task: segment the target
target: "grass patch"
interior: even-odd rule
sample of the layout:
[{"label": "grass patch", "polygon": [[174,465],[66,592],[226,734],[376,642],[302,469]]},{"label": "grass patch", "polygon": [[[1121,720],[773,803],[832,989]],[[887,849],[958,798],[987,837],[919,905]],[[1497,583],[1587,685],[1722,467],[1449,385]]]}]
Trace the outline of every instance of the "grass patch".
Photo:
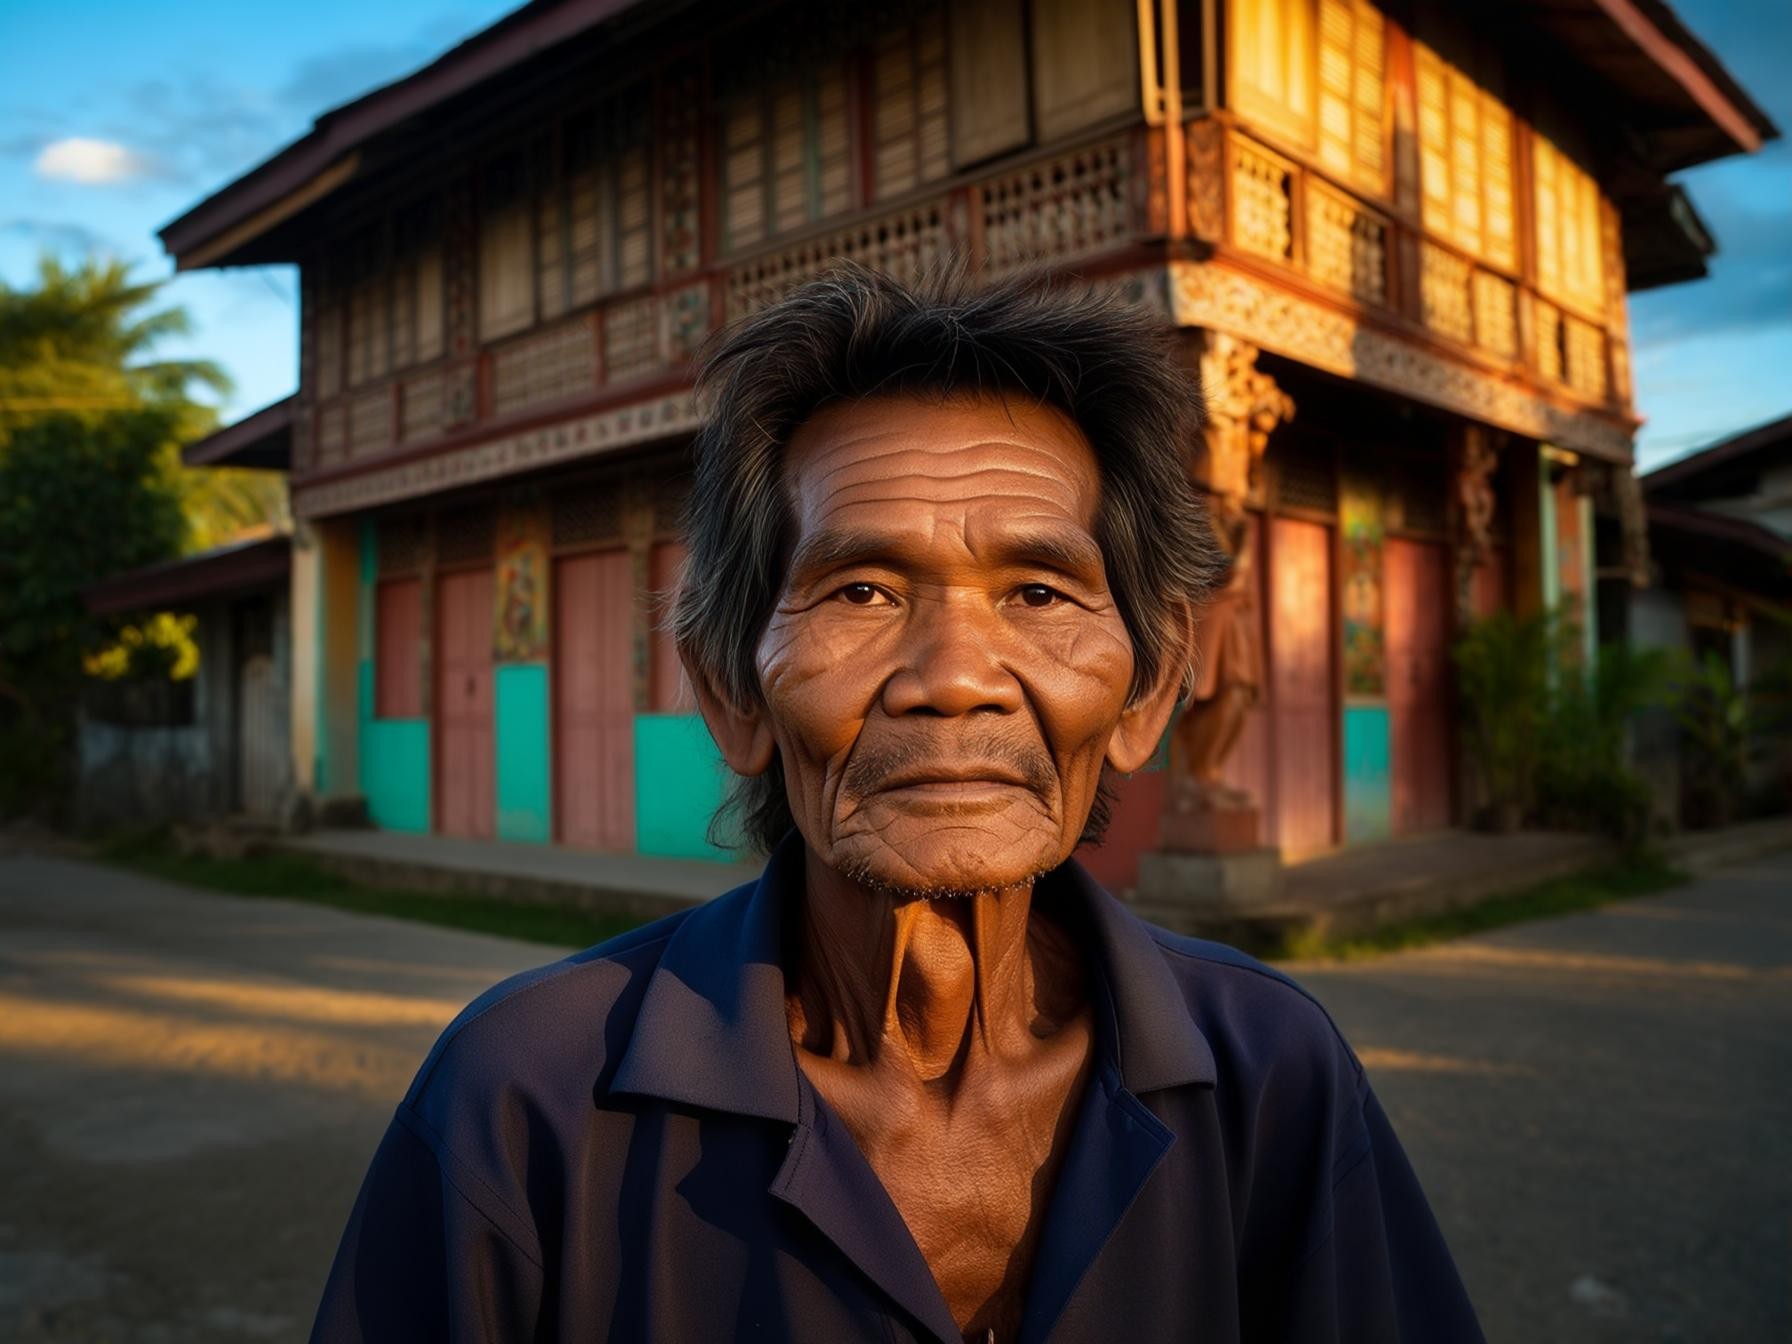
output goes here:
[{"label": "grass patch", "polygon": [[234,860],[182,854],[162,837],[128,836],[101,843],[95,855],[102,860],[158,879],[248,898],[272,897],[305,901],[360,913],[387,916],[569,948],[584,948],[636,927],[641,922],[623,915],[605,915],[575,909],[510,902],[476,895],[459,895],[370,886],[345,878],[302,856],[279,852]]},{"label": "grass patch", "polygon": [[1514,924],[1592,910],[1617,900],[1654,894],[1682,884],[1689,878],[1658,857],[1646,855],[1507,893],[1467,908],[1392,924],[1363,934],[1335,937],[1311,929],[1292,933],[1267,952],[1268,959],[1356,960],[1438,943]]}]

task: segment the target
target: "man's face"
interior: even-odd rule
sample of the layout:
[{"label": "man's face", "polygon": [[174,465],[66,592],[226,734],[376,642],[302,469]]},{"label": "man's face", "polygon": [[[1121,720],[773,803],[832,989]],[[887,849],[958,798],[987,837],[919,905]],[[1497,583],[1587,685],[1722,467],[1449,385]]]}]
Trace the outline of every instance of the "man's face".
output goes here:
[{"label": "man's face", "polygon": [[757,671],[796,822],[811,849],[827,865],[876,889],[938,896],[1026,882],[1068,858],[1085,824],[1133,675],[1132,647],[1093,534],[1101,480],[1093,450],[1074,422],[1052,408],[969,398],[936,403],[894,395],[829,406],[802,426],[788,445],[784,477],[795,505],[796,539],[784,590],[756,650]]}]

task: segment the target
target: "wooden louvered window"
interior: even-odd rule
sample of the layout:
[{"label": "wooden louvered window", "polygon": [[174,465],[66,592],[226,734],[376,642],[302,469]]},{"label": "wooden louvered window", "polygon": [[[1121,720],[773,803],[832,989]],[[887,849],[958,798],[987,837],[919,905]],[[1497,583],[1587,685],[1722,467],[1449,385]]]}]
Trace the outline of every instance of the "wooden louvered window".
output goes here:
[{"label": "wooden louvered window", "polygon": [[1314,0],[1235,0],[1229,11],[1230,104],[1249,121],[1307,147],[1312,141],[1315,102],[1314,77],[1315,27]]},{"label": "wooden louvered window", "polygon": [[319,277],[313,288],[315,315],[313,319],[314,375],[318,397],[323,400],[333,397],[341,391],[343,370],[343,331],[344,321],[342,288],[328,261],[320,259],[312,263]]},{"label": "wooden louvered window", "polygon": [[400,212],[394,224],[394,260],[392,268],[393,364],[397,369],[439,358],[444,348],[444,279],[439,208],[433,200],[420,202]]},{"label": "wooden louvered window", "polygon": [[1583,166],[1586,154],[1563,125],[1546,115],[1531,136],[1537,283],[1541,292],[1598,315],[1604,312],[1606,298],[1602,260],[1600,219],[1601,201],[1597,182]]},{"label": "wooden louvered window", "polygon": [[804,72],[773,78],[748,78],[723,97],[721,129],[723,245],[726,250],[739,250],[843,212],[853,205],[852,145],[847,73],[844,61],[835,56]]},{"label": "wooden louvered window", "polygon": [[1385,116],[1385,26],[1380,11],[1367,0],[1320,0],[1318,59],[1318,153],[1321,164],[1346,181],[1378,196],[1386,190]]},{"label": "wooden louvered window", "polygon": [[945,29],[943,12],[935,8],[910,23],[883,34],[874,43],[871,55],[872,87],[873,195],[878,201],[904,193],[946,175],[950,168]]},{"label": "wooden louvered window", "polygon": [[1230,24],[1233,104],[1251,122],[1298,147],[1316,152],[1319,163],[1337,178],[1376,196],[1387,191],[1386,27],[1381,10],[1373,0],[1236,0]]},{"label": "wooden louvered window", "polygon": [[568,122],[557,144],[544,137],[534,152],[536,192],[535,237],[536,290],[540,319],[544,322],[616,292],[645,285],[652,278],[651,173],[645,93],[637,93],[607,107],[577,115]]},{"label": "wooden louvered window", "polygon": [[527,165],[520,153],[493,162],[481,176],[481,210],[479,244],[479,334],[484,341],[523,329],[534,322],[533,249],[533,214],[527,183]]},{"label": "wooden louvered window", "polygon": [[346,381],[352,387],[383,376],[391,369],[390,274],[385,262],[384,228],[371,225],[351,237],[344,250],[342,272],[346,281],[343,294],[346,323]]},{"label": "wooden louvered window", "polygon": [[[1138,113],[1139,64],[1135,10],[1091,0],[1032,0],[1030,7],[1034,121],[1039,140],[1047,141],[1125,112]],[[1299,0],[1309,7],[1313,0]]]},{"label": "wooden louvered window", "polygon": [[1456,13],[1438,2],[1422,8],[1415,57],[1418,107],[1422,219],[1425,229],[1483,260],[1509,270],[1517,269],[1517,251],[1513,177],[1513,122],[1506,100],[1498,47],[1474,39]]}]

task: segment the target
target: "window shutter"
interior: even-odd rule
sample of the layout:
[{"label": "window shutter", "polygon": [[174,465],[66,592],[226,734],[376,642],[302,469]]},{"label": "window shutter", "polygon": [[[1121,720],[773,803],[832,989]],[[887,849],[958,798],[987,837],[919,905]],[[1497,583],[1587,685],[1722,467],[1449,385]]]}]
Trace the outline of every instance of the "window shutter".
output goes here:
[{"label": "window shutter", "polygon": [[773,232],[787,232],[804,224],[810,216],[809,185],[809,167],[806,154],[804,91],[794,79],[774,88],[770,94],[771,211]]},{"label": "window shutter", "polygon": [[912,190],[919,181],[915,148],[917,107],[912,29],[901,28],[879,39],[873,55],[873,106],[875,194],[880,199]]},{"label": "window shutter", "polygon": [[766,237],[765,144],[765,113],[762,93],[756,88],[728,103],[723,115],[723,209],[726,246],[732,250],[750,246]]},{"label": "window shutter", "polygon": [[494,166],[485,176],[486,197],[480,230],[479,265],[479,331],[482,339],[488,340],[520,330],[533,322],[532,210],[522,179],[522,163],[512,160]]},{"label": "window shutter", "polygon": [[619,151],[616,161],[616,189],[617,287],[623,289],[644,285],[651,279],[652,255],[649,150],[645,144],[638,142]]},{"label": "window shutter", "polygon": [[427,362],[441,356],[444,346],[444,278],[440,240],[433,239],[421,246],[414,263],[415,285],[415,330],[413,352],[416,363]]},{"label": "window shutter", "polygon": [[815,82],[814,153],[816,164],[815,192],[818,218],[825,218],[849,209],[853,203],[850,121],[848,111],[848,83],[843,63],[836,59],[824,67]]},{"label": "window shutter", "polygon": [[954,111],[952,130],[952,159],[956,166],[964,166],[1025,145],[1030,138],[1027,71],[1022,0],[960,0],[949,8],[950,103]]},{"label": "window shutter", "polygon": [[545,322],[561,315],[569,306],[565,236],[567,221],[566,189],[551,152],[545,146],[537,153],[535,257],[538,319]]},{"label": "window shutter", "polygon": [[[1230,101],[1242,114],[1302,145],[1313,142],[1314,0],[1235,0],[1229,11]],[[1086,63],[1096,35],[1084,32],[1092,6],[1088,0],[1041,0],[1034,8],[1036,98],[1040,106],[1039,131],[1042,138],[1057,133],[1060,121],[1047,116],[1048,107],[1077,100],[1051,91],[1060,85],[1075,86],[1079,63]],[[1115,23],[1109,15],[1108,26],[1127,29],[1126,49],[1136,71],[1136,32],[1132,23]],[[1074,125],[1090,118],[1061,113],[1061,119]],[[1082,15],[1082,26],[1072,26],[1066,15]],[[1117,67],[1108,78],[1119,78]]]},{"label": "window shutter", "polygon": [[1484,254],[1489,261],[1509,269],[1517,268],[1516,236],[1512,171],[1512,133],[1511,118],[1502,98],[1496,91],[1482,91],[1480,131],[1484,210]]}]

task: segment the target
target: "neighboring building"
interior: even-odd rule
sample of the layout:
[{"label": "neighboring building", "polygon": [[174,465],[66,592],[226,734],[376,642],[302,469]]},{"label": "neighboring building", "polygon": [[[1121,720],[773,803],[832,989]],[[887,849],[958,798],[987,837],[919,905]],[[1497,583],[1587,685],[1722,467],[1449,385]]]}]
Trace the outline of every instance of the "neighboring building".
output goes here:
[{"label": "neighboring building", "polygon": [[[1231,608],[1262,656],[1235,661],[1210,703],[1242,706],[1260,683],[1226,776],[1260,801],[1264,838],[1289,857],[1451,822],[1461,815],[1447,643],[1468,610],[1591,595],[1614,556],[1595,554],[1597,497],[1627,519],[1631,564],[1639,551],[1625,291],[1699,276],[1712,245],[1667,172],[1759,146],[1775,129],[1660,0],[1530,0],[1494,6],[1362,0],[992,0],[863,6],[536,0],[415,74],[323,116],[310,134],[195,207],[161,234],[181,268],[297,262],[302,290],[300,388],[293,406],[293,742],[299,787],[321,796],[361,793],[379,826],[664,854],[698,854],[722,777],[649,600],[677,574],[674,523],[688,469],[691,356],[708,333],[845,255],[903,276],[960,249],[989,277],[1035,260],[1122,288],[1183,332],[1216,411],[1196,472],[1240,522],[1251,576]],[[1097,871],[1124,887],[1172,794],[1162,769],[1130,780]]]},{"label": "neighboring building", "polygon": [[289,537],[273,535],[112,576],[86,591],[88,606],[96,613],[128,617],[169,610],[193,614],[200,664],[191,680],[138,683],[91,682],[85,687],[77,741],[79,819],[84,826],[132,825],[238,816],[271,825],[281,822],[294,798],[289,722],[291,649],[287,638],[291,553]]},{"label": "neighboring building", "polygon": [[[1699,450],[1641,477],[1651,541],[1651,585],[1632,595],[1628,616],[1631,641],[1642,646],[1689,650],[1696,659],[1715,655],[1727,669],[1731,683],[1753,701],[1751,717],[1758,723],[1785,715],[1792,686],[1792,416],[1786,416]],[[1782,726],[1776,742],[1753,755],[1742,802],[1786,807],[1792,800],[1792,755]],[[1682,798],[1683,742],[1673,724],[1658,724],[1639,744],[1642,761],[1663,800],[1692,805],[1696,821],[1696,800]]]}]

